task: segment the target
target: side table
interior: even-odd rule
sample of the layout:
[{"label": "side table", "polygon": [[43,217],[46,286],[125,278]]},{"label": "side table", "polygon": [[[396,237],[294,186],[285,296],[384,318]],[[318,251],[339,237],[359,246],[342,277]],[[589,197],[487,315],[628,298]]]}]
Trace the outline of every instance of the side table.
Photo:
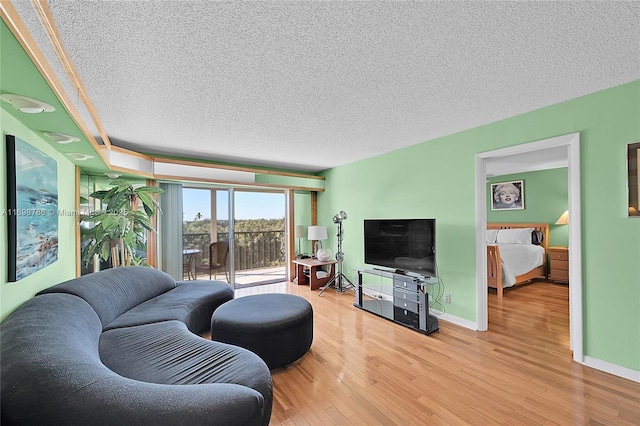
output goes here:
[{"label": "side table", "polygon": [[[316,259],[309,258],[307,259],[294,259],[293,263],[297,265],[297,276],[296,280],[298,285],[305,285],[309,284],[311,290],[315,290],[323,286],[332,279],[335,273],[335,268],[336,260],[324,261],[320,261]],[[321,268],[323,266],[329,266],[328,276],[322,278],[318,278],[317,273]],[[307,277],[304,272],[305,269],[309,269],[309,276]]]},{"label": "side table", "polygon": [[[195,265],[195,256],[201,253],[201,249],[183,249],[183,273],[187,273],[187,280],[197,280]],[[186,258],[186,264],[185,261],[185,256]]]},{"label": "side table", "polygon": [[550,263],[549,278],[550,280],[568,283],[569,281],[569,255],[567,247],[549,247],[548,250]]}]

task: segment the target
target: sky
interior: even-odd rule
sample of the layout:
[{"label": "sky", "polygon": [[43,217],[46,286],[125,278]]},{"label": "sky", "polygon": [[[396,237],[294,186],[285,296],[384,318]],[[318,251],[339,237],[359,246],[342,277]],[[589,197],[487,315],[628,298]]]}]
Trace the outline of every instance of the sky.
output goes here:
[{"label": "sky", "polygon": [[[285,202],[284,193],[247,192],[235,191],[236,202],[235,206],[237,219],[261,219],[284,218],[285,214]],[[211,217],[210,210],[210,190],[184,188],[183,193],[183,220],[192,221],[196,217],[197,213],[201,213],[203,219]],[[228,219],[228,192],[220,189],[217,193],[217,218],[224,220]]]}]

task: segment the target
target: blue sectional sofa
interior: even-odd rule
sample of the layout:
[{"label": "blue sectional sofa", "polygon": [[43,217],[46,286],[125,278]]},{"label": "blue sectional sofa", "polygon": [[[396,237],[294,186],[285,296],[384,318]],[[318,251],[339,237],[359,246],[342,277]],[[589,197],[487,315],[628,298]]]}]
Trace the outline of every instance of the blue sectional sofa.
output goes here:
[{"label": "blue sectional sofa", "polygon": [[250,425],[268,425],[272,404],[272,382],[268,367],[258,356],[242,348],[201,338],[197,334],[209,329],[212,312],[224,302],[233,299],[233,291],[227,284],[214,281],[175,282],[169,275],[151,268],[123,267],[86,275],[46,289],[14,311],[0,326],[0,408],[2,425]]}]

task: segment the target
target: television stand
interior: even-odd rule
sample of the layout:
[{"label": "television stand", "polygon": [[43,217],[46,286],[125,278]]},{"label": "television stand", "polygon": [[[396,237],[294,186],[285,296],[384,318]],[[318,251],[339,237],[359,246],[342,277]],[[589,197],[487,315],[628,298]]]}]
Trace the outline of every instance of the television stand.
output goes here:
[{"label": "television stand", "polygon": [[[426,277],[398,274],[393,271],[386,271],[378,269],[366,270],[357,270],[358,278],[356,289],[356,299],[354,306],[422,333],[429,334],[439,329],[439,323],[437,318],[429,313],[427,286],[437,284],[437,277]],[[391,279],[392,283],[389,294],[367,295],[363,278],[365,274],[373,275]]]}]

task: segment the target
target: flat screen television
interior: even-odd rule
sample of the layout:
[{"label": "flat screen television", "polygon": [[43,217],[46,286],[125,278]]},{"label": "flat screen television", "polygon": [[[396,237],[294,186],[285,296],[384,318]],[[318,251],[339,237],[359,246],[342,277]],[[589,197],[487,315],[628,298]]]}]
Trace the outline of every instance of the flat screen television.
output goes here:
[{"label": "flat screen television", "polygon": [[427,277],[436,275],[435,219],[364,219],[364,260],[366,264],[394,269],[398,273],[413,273]]}]

